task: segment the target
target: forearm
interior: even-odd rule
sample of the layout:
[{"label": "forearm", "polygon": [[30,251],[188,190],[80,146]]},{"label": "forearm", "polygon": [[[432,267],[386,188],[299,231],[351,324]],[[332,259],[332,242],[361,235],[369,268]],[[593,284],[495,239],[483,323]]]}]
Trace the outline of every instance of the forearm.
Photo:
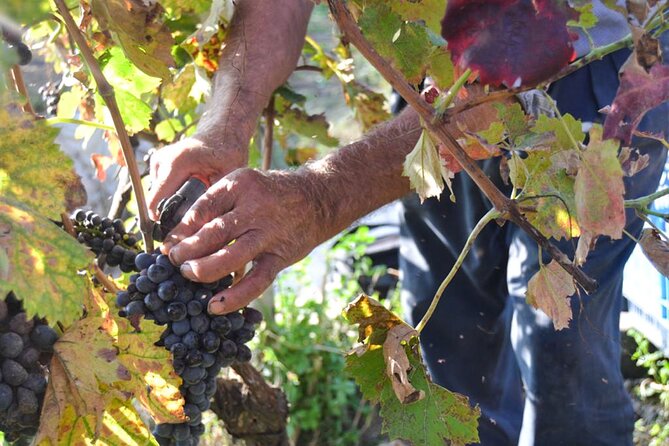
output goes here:
[{"label": "forearm", "polygon": [[372,211],[405,195],[410,192],[410,184],[408,178],[403,176],[403,164],[407,154],[413,149],[420,135],[421,129],[418,117],[413,109],[408,109],[391,121],[379,127],[359,141],[355,142],[320,160],[304,166],[299,172],[306,180],[313,202],[318,203],[320,217],[331,234],[324,234],[327,237],[344,229],[356,220]]},{"label": "forearm", "polygon": [[294,69],[302,49],[308,21],[314,4],[309,0],[241,0],[237,3],[219,63],[219,70],[214,79],[213,91],[198,125],[197,134],[209,139],[208,143],[215,145],[216,141],[210,140],[232,139],[244,149],[253,132],[256,121],[275,89],[285,82]]}]

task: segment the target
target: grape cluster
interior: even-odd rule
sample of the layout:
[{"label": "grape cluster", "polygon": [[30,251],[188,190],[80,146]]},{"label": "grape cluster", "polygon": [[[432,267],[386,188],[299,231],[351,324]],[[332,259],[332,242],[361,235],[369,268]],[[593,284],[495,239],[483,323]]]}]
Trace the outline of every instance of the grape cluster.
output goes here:
[{"label": "grape cluster", "polygon": [[62,82],[48,82],[41,87],[37,90],[45,104],[45,109],[47,116],[55,116],[57,113],[57,109],[60,99],[62,92]]},{"label": "grape cluster", "polygon": [[126,233],[123,222],[119,219],[113,220],[98,215],[92,211],[86,211],[79,209],[72,214],[71,219],[79,242],[89,247],[97,255],[100,265],[119,266],[122,272],[131,272],[135,270],[135,259],[138,250],[137,239],[134,235]]},{"label": "grape cluster", "polygon": [[153,432],[160,445],[197,445],[199,436],[205,431],[201,420],[203,411],[209,408],[211,398],[216,390],[216,377],[221,369],[235,362],[248,362],[252,354],[246,343],[254,337],[256,325],[262,321],[262,313],[250,308],[220,316],[210,315],[207,311],[209,302],[215,294],[231,286],[231,275],[215,283],[204,284],[192,282],[184,278],[177,267],[172,265],[167,256],[160,254],[150,254],[142,252],[136,256],[135,263],[138,273],[131,276],[127,290],[118,293],[116,300],[120,315],[129,318],[142,316],[166,327],[156,344],[171,351],[174,370],[184,380],[180,390],[185,399],[184,411],[189,420],[184,424],[158,424]]},{"label": "grape cluster", "polygon": [[0,299],[0,431],[4,432],[6,440],[11,442],[20,439],[34,436],[38,427],[41,408],[47,384],[48,371],[47,367],[51,358],[54,344],[58,337],[57,333],[42,320],[35,318],[28,319],[20,302],[11,292],[4,301]]}]

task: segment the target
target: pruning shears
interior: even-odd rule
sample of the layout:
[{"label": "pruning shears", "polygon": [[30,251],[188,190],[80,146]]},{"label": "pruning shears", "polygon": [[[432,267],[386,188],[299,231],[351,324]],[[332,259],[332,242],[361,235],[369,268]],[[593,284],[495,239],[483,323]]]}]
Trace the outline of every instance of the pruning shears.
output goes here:
[{"label": "pruning shears", "polygon": [[162,200],[158,205],[158,210],[161,216],[154,226],[153,235],[154,240],[162,241],[181,220],[186,213],[195,202],[210,186],[209,180],[201,176],[195,175],[187,180],[175,194],[168,198]]}]

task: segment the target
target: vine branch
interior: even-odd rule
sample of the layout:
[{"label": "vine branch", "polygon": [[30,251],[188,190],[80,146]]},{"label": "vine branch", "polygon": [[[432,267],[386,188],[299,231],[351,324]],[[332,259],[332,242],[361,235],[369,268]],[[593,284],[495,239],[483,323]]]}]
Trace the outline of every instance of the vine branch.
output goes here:
[{"label": "vine branch", "polygon": [[101,70],[98,62],[74,20],[69,10],[65,4],[64,0],[54,0],[57,8],[71,37],[76,43],[98,87],[98,91],[107,105],[122,148],[124,159],[129,172],[136,198],[138,209],[139,226],[142,234],[146,251],[149,252],[153,250],[152,228],[153,224],[149,217],[140,175],[133,149],[115,97],[113,88],[106,79]]},{"label": "vine branch", "polygon": [[16,91],[24,97],[25,101],[22,107],[24,112],[29,113],[34,117],[38,117],[31,103],[29,94],[26,87],[23,76],[20,66],[15,64],[11,68],[11,77],[15,87]]},{"label": "vine branch", "polygon": [[264,113],[265,123],[265,131],[263,137],[263,148],[262,171],[268,171],[271,165],[273,146],[273,136],[275,112],[275,97],[273,94]]},{"label": "vine branch", "polygon": [[347,7],[344,0],[328,0],[330,10],[341,31],[346,37],[419,115],[423,120],[427,129],[442,143],[449,152],[459,163],[490,201],[503,218],[511,221],[520,227],[572,276],[577,283],[589,294],[595,291],[597,287],[597,282],[585,274],[581,269],[574,265],[568,257],[556,247],[537,229],[523,216],[515,202],[507,197],[500,191],[472,158],[464,150],[447,129],[443,122],[435,122],[436,112],[410,85],[401,73],[397,71],[380,55],[364,37]]}]

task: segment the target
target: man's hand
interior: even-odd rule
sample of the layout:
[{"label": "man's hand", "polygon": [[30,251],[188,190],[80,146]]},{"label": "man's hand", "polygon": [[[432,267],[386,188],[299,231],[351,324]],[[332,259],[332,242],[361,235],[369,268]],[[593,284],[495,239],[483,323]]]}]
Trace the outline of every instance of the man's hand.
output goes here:
[{"label": "man's hand", "polygon": [[248,152],[246,147],[235,147],[231,146],[215,147],[210,143],[205,142],[205,138],[191,137],[160,149],[151,156],[150,174],[151,186],[147,198],[150,215],[153,220],[158,220],[159,214],[157,208],[160,201],[173,195],[190,177],[197,175],[205,178],[212,184],[237,168],[245,166],[247,162]]},{"label": "man's hand", "polygon": [[224,314],[245,306],[269,287],[276,276],[281,270],[305,257],[313,248],[338,232],[339,228],[334,227],[324,217],[320,198],[328,195],[319,189],[323,187],[318,174],[301,171],[294,172],[260,171],[249,169],[239,169],[217,182],[191,207],[182,221],[168,236],[164,249],[174,264],[180,265],[183,276],[198,282],[212,282],[238,270],[242,270],[250,262],[254,263],[251,270],[233,287],[215,296],[208,307],[212,314]]}]

